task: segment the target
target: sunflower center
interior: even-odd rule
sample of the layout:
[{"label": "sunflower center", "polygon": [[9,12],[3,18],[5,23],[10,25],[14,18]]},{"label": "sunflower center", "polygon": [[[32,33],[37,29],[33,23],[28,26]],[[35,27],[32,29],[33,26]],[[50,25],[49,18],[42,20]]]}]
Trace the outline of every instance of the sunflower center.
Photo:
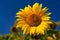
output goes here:
[{"label": "sunflower center", "polygon": [[26,22],[31,26],[38,26],[41,22],[41,20],[39,16],[35,14],[30,14],[32,15],[28,15],[26,19]]}]

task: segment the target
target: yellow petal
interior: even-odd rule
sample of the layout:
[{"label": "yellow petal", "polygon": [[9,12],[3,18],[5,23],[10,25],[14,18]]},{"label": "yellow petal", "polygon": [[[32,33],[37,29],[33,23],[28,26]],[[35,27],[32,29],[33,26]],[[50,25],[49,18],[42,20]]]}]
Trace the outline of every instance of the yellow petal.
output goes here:
[{"label": "yellow petal", "polygon": [[39,7],[39,3],[35,3],[33,6],[33,8],[34,10],[38,8]]},{"label": "yellow petal", "polygon": [[44,20],[50,20],[50,17],[42,17],[42,20],[46,21]]},{"label": "yellow petal", "polygon": [[30,6],[24,8],[25,15],[28,15],[32,13],[32,8],[31,10]]},{"label": "yellow petal", "polygon": [[44,30],[42,30],[42,29],[37,27],[36,30],[37,35],[40,34],[44,34]]},{"label": "yellow petal", "polygon": [[27,30],[27,27],[25,27],[23,32],[23,36],[26,32]]},{"label": "yellow petal", "polygon": [[21,9],[19,9],[23,12],[25,10]]},{"label": "yellow petal", "polygon": [[39,14],[40,10],[40,8],[39,3],[35,3],[33,6],[33,12]]},{"label": "yellow petal", "polygon": [[43,11],[44,13],[49,9],[46,7],[42,9],[42,13]]},{"label": "yellow petal", "polygon": [[40,13],[40,16],[44,15],[44,13],[48,10],[46,6],[45,8],[42,9]]},{"label": "yellow petal", "polygon": [[49,13],[46,13],[46,15],[51,15],[51,12],[47,12]]},{"label": "yellow petal", "polygon": [[40,4],[40,12],[42,9],[42,4]]},{"label": "yellow petal", "polygon": [[30,31],[30,35],[35,33],[36,27],[31,27]]}]

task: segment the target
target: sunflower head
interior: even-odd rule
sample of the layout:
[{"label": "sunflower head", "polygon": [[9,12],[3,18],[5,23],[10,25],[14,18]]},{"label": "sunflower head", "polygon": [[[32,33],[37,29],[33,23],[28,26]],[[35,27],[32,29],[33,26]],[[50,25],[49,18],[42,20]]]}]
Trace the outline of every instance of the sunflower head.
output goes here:
[{"label": "sunflower head", "polygon": [[54,22],[53,21],[51,25],[50,23],[50,28],[55,29],[56,29],[57,24]]},{"label": "sunflower head", "polygon": [[36,35],[40,34],[44,34],[44,32],[48,29],[50,25],[48,24],[51,24],[50,17],[49,15],[52,13],[48,12],[45,12],[48,10],[47,7],[42,8],[42,4],[36,3],[32,6],[29,5],[23,9],[20,9],[20,11],[16,13],[17,20],[16,21],[16,27],[18,27],[22,29],[23,30],[23,34],[27,34],[27,33],[31,35],[33,35],[31,34],[35,35],[38,34]]}]

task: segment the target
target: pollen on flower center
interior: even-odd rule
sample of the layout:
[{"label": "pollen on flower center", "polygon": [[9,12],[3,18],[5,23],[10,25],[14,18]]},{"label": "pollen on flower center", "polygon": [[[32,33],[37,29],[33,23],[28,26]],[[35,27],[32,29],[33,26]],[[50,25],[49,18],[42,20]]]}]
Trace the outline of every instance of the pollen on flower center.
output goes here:
[{"label": "pollen on flower center", "polygon": [[38,26],[41,22],[41,21],[40,17],[35,14],[30,14],[32,15],[28,15],[26,19],[26,22],[31,26]]}]

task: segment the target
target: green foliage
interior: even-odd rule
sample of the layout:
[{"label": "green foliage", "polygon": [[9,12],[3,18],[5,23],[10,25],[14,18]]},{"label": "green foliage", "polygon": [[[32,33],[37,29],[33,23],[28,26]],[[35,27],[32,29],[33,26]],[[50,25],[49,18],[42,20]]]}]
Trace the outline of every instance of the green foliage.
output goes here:
[{"label": "green foliage", "polygon": [[0,40],[47,40],[47,36],[48,38],[49,36],[53,38],[54,38],[53,35],[54,33],[56,36],[56,40],[60,40],[60,31],[51,29],[47,30],[48,31],[44,34],[46,35],[41,35],[35,36],[27,34],[26,35],[22,35],[22,36],[14,32],[11,33],[3,36],[4,35],[0,35]]},{"label": "green foliage", "polygon": [[45,35],[39,35],[41,34],[37,35],[33,36],[35,35],[24,34],[26,35],[20,35],[22,34],[22,30],[18,28],[17,30],[15,27],[12,27],[11,29],[11,33],[9,34],[4,35],[0,35],[0,40],[47,40],[48,37],[55,40],[60,40],[60,31],[58,30],[53,29],[51,28],[45,31]]}]

